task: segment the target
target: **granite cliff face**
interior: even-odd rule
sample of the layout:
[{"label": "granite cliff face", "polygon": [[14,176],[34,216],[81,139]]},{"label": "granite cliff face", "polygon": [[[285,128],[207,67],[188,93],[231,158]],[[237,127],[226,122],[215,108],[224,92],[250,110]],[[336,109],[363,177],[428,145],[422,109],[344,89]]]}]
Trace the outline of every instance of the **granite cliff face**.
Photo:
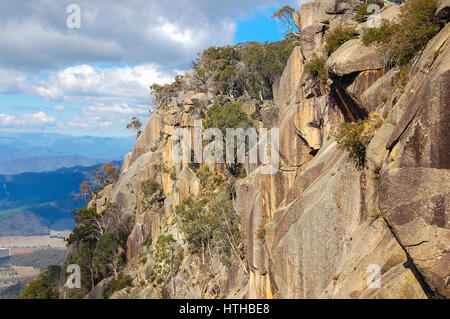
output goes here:
[{"label": "granite cliff face", "polygon": [[[244,259],[234,258],[227,267],[220,262],[220,256],[210,254],[206,263],[199,255],[185,253],[178,268],[161,293],[152,283],[152,252],[160,236],[170,234],[187,251],[175,207],[192,194],[196,196],[202,192],[202,181],[189,164],[177,164],[171,155],[174,144],[170,138],[176,128],[184,127],[193,130],[195,120],[202,119],[209,108],[221,98],[212,90],[197,92],[180,89],[156,110],[125,160],[118,184],[107,187],[89,204],[101,214],[107,204],[116,204],[122,213],[134,216],[134,226],[127,242],[127,264],[122,272],[132,278],[132,286],[114,293],[113,298],[450,298],[450,226],[449,222],[450,158],[449,154],[450,28],[448,24],[433,38],[413,61],[404,87],[397,86],[399,68],[385,70],[381,51],[374,46],[364,46],[360,35],[346,42],[329,55],[324,50],[324,37],[336,28],[349,25],[362,32],[364,25],[352,19],[359,0],[316,0],[303,5],[293,17],[302,37],[288,61],[283,74],[273,85],[273,100],[251,100],[242,104],[243,111],[253,118],[258,113],[255,127],[278,127],[280,131],[280,170],[272,175],[262,174],[260,165],[246,163],[245,173],[234,180],[234,208],[240,219]],[[347,152],[339,147],[334,136],[343,122],[353,122],[364,120],[363,134],[366,144],[366,161],[363,168],[356,166]],[[151,179],[161,184],[163,198],[154,205],[146,205],[142,182]],[[322,57],[329,78],[321,83],[305,67],[315,56]],[[386,1],[380,13],[382,18],[392,21],[399,17],[399,6]],[[98,298],[110,278],[101,282],[87,297]],[[438,14],[448,18],[448,1],[439,1]],[[224,174],[220,164],[209,166],[218,175]],[[68,297],[67,290],[63,287],[61,297]],[[189,72],[182,81],[190,83]]]}]

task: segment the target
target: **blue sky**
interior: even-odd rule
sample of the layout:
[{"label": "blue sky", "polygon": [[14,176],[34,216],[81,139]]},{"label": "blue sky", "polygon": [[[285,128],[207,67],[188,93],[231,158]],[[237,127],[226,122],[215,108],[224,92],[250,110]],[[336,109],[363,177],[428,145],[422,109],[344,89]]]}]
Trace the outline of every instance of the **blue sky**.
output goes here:
[{"label": "blue sky", "polygon": [[[171,4],[167,2],[138,0],[125,8],[120,0],[111,0],[107,9],[100,0],[80,1],[82,28],[69,30],[65,24],[67,16],[65,1],[25,0],[18,5],[14,0],[2,0],[0,7],[0,131],[55,132],[74,135],[115,136],[127,136],[131,134],[125,128],[127,121],[133,116],[138,116],[145,121],[149,115],[150,92],[148,88],[152,83],[168,83],[178,74],[186,70],[196,53],[212,45],[234,44],[246,41],[278,41],[283,37],[278,23],[270,18],[273,12],[285,4],[296,6],[296,1],[287,2],[256,0],[220,2],[215,3],[209,0],[175,1],[180,10],[175,13]],[[125,19],[122,24],[111,22],[119,19]]]}]

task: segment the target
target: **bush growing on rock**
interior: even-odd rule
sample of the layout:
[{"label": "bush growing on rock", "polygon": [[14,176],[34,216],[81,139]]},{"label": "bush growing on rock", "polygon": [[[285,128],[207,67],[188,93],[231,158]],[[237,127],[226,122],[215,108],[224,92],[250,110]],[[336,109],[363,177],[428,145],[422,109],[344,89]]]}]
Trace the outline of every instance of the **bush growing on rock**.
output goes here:
[{"label": "bush growing on rock", "polygon": [[228,103],[223,106],[214,105],[208,110],[206,119],[204,125],[206,129],[211,128],[217,128],[221,130],[223,134],[226,134],[226,128],[243,128],[245,129],[250,127],[254,124],[248,117],[246,113],[242,111],[240,103]]},{"label": "bush growing on rock", "polygon": [[103,299],[107,299],[111,296],[116,292],[132,286],[133,286],[133,281],[131,277],[122,273],[121,273],[116,277],[118,278],[114,278],[108,285],[107,284],[103,292]]},{"label": "bush growing on rock", "polygon": [[364,130],[364,126],[363,122],[356,123],[352,122],[353,123],[343,123],[335,136],[339,149],[344,149],[349,153],[349,157],[356,162],[357,168],[362,168],[365,166],[366,154],[366,143],[364,143],[361,137]]},{"label": "bush growing on rock", "polygon": [[364,29],[364,32],[362,37],[362,41],[365,46],[368,46],[374,43],[377,44],[387,44],[390,40],[395,32],[397,32],[395,27],[396,26],[388,22],[384,21],[383,22],[380,28],[368,28]]},{"label": "bush growing on rock", "polygon": [[357,37],[358,33],[356,32],[355,28],[351,27],[341,27],[341,26],[333,29],[326,35],[325,39],[325,49],[329,56],[330,55],[346,42]]},{"label": "bush growing on rock", "polygon": [[339,150],[340,149],[344,149],[349,153],[349,157],[354,160],[358,169],[364,169],[366,161],[366,149],[368,145],[378,129],[382,126],[384,120],[381,115],[374,113],[370,113],[367,120],[362,120],[357,123],[354,122],[350,123],[343,123],[335,135]]},{"label": "bush growing on rock", "polygon": [[96,245],[93,255],[93,264],[96,277],[100,278],[100,277],[104,278],[108,277],[112,275],[116,276],[116,272],[120,265],[125,265],[125,256],[123,253],[123,249],[120,249],[119,241],[115,235],[111,233],[106,233],[100,237]]},{"label": "bush growing on rock", "polygon": [[324,65],[325,65],[325,63],[324,59],[316,55],[314,55],[309,62],[305,65],[305,70],[310,73],[319,81],[323,84],[327,84],[328,79],[328,75]]},{"label": "bush growing on rock", "polygon": [[380,28],[369,28],[364,31],[363,42],[366,46],[376,42],[385,53],[385,59],[386,67],[390,68],[397,65],[403,66],[408,64],[420,50],[422,50],[426,45],[440,30],[444,24],[435,14],[437,6],[437,0],[410,0],[401,7],[401,11],[398,23],[393,23],[384,21]]},{"label": "bush growing on rock", "polygon": [[58,299],[59,293],[59,282],[61,275],[62,268],[59,266],[51,266],[46,270],[41,272],[38,279],[34,280],[29,283],[25,289],[21,294],[19,298],[22,299]]},{"label": "bush growing on rock", "polygon": [[164,199],[164,193],[162,187],[157,181],[153,179],[150,179],[143,182],[142,181],[141,187],[145,200],[151,205],[155,203]]},{"label": "bush growing on rock", "polygon": [[158,239],[155,245],[155,248],[153,252],[153,266],[151,278],[152,278],[156,287],[159,287],[163,290],[172,277],[175,275],[179,268],[183,259],[183,253],[182,249],[173,236],[169,234],[170,235],[161,235]]},{"label": "bush growing on rock", "polygon": [[242,256],[240,250],[241,237],[239,229],[239,218],[234,209],[230,196],[226,191],[216,193],[207,193],[197,197],[191,195],[182,202],[176,209],[176,213],[181,219],[181,229],[185,236],[190,252],[194,254],[199,254],[202,258],[204,264],[207,257],[212,258],[214,253],[218,253],[221,257],[222,263],[227,266],[231,266],[231,260],[233,255],[242,261]]}]

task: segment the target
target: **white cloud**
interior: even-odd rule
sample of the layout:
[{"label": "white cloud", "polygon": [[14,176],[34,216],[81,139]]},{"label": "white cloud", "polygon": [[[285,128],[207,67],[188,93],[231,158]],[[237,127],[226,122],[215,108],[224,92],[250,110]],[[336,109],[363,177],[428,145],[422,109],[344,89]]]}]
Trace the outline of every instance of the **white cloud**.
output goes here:
[{"label": "white cloud", "polygon": [[54,106],[53,109],[54,110],[58,112],[61,112],[65,110],[65,107],[61,105],[56,105],[58,106]]},{"label": "white cloud", "polygon": [[126,2],[119,0],[78,0],[77,4],[81,7],[81,19],[82,25],[80,29],[68,29],[66,25],[67,14],[66,7],[73,2],[69,0],[37,0],[29,1],[1,0],[0,5],[0,65],[29,70],[57,68],[67,65],[101,63],[119,63],[126,62],[135,65],[151,62],[171,69],[180,68],[194,58],[196,53],[211,45],[221,45],[230,42],[233,38],[237,19],[248,17],[256,9],[275,5],[279,6],[287,4],[296,6],[297,0],[231,0],[225,1],[203,0],[138,0]]},{"label": "white cloud", "polygon": [[43,80],[35,80],[28,84],[26,92],[40,96],[49,101],[66,101],[72,103],[88,103],[94,101],[110,101],[134,104],[139,103],[149,103],[149,86],[154,83],[164,84],[172,81],[177,72],[165,73],[161,71],[154,65],[144,65],[106,68],[102,68],[88,65],[78,65],[80,66],[69,67],[59,71],[51,72],[47,78]]},{"label": "white cloud", "polygon": [[[66,7],[73,2],[69,0],[38,0],[28,1],[2,0],[0,4],[0,94],[19,94],[39,96],[48,101],[64,104],[47,108],[59,121],[43,112],[22,115],[0,114],[0,126],[11,127],[43,127],[55,125],[84,129],[108,128],[132,116],[147,117],[151,97],[149,87],[153,83],[165,84],[169,82],[184,69],[197,53],[210,46],[233,43],[238,19],[248,17],[257,9],[270,6],[290,4],[295,7],[298,0],[233,0],[225,1],[203,0],[136,0],[124,3],[120,0],[110,0],[106,3],[100,0],[78,0],[82,15],[82,29],[68,29],[66,25]],[[69,118],[61,117],[71,112],[79,112]],[[104,69],[95,65],[113,65]],[[81,105],[78,110],[73,105]],[[47,109],[37,105],[37,109]]]},{"label": "white cloud", "polygon": [[53,126],[56,122],[55,118],[48,116],[45,112],[41,111],[34,114],[24,114],[17,116],[10,115],[6,114],[0,114],[0,126],[5,127],[44,127]]},{"label": "white cloud", "polygon": [[14,122],[15,117],[5,114],[0,114],[0,126],[11,126]]},{"label": "white cloud", "polygon": [[111,121],[103,121],[101,118],[98,117],[94,118],[76,118],[69,121],[59,126],[64,127],[68,127],[78,129],[91,129],[96,128],[105,129],[111,127],[114,123]]},{"label": "white cloud", "polygon": [[27,78],[27,74],[23,72],[9,69],[4,69],[0,68],[0,93],[20,93],[23,89],[22,85],[26,82]]},{"label": "white cloud", "polygon": [[102,104],[93,105],[82,108],[82,113],[88,115],[102,114],[104,115],[108,114],[127,115],[144,115],[149,113],[149,107],[144,105],[142,106],[131,107],[126,104],[122,104],[120,105],[116,104],[111,106]]}]

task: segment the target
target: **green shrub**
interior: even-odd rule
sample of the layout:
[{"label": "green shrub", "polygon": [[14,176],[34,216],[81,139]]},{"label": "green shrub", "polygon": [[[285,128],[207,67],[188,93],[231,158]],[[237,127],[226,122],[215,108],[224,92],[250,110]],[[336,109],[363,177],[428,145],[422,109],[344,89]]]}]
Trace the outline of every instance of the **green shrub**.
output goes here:
[{"label": "green shrub", "polygon": [[128,275],[123,275],[123,273],[119,273],[118,277],[113,280],[107,285],[106,285],[105,289],[103,293],[103,298],[107,300],[110,296],[116,292],[124,289],[133,286],[133,279]]},{"label": "green shrub", "polygon": [[325,68],[325,63],[324,59],[316,55],[314,55],[310,61],[306,64],[305,69],[306,71],[310,73],[323,84],[327,84],[328,78],[327,72]]},{"label": "green shrub", "polygon": [[408,64],[420,50],[422,50],[427,44],[440,30],[445,24],[435,15],[437,4],[437,0],[410,0],[401,7],[401,12],[397,23],[383,22],[381,29],[366,29],[363,38],[364,44],[368,45],[372,43],[376,43],[380,45],[386,57],[386,66],[389,68],[397,65],[404,66]]},{"label": "green shrub", "polygon": [[181,217],[181,229],[184,233],[189,250],[192,253],[201,255],[204,262],[206,253],[216,252],[220,254],[223,264],[229,266],[232,255],[241,258],[238,248],[241,241],[241,237],[239,229],[239,217],[236,213],[229,195],[227,192],[205,194],[206,195],[198,197],[190,196],[184,200],[176,209],[177,215]]},{"label": "green shrub", "polygon": [[264,228],[260,228],[257,233],[257,238],[262,240],[263,239],[265,238],[266,233],[266,229]]},{"label": "green shrub", "polygon": [[371,179],[371,183],[372,182],[376,184],[380,184],[379,183],[381,179],[380,173],[381,169],[381,167],[378,167],[374,169],[373,176]]},{"label": "green shrub", "polygon": [[223,134],[226,134],[226,128],[247,128],[251,127],[253,123],[248,117],[246,113],[242,111],[240,103],[227,103],[222,106],[214,105],[209,109],[207,113],[207,117],[204,125],[205,129],[212,128],[216,128],[220,129]]},{"label": "green shrub", "polygon": [[175,240],[172,235],[161,235],[158,239],[155,245],[155,249],[153,252],[153,259],[152,276],[158,285],[163,289],[167,283],[175,274],[180,266],[183,259],[183,253],[182,249]]},{"label": "green shrub", "polygon": [[326,35],[325,40],[326,44],[325,45],[325,49],[329,56],[330,55],[346,42],[357,37],[358,33],[356,32],[355,28],[351,27],[338,27],[333,29]]},{"label": "green shrub", "polygon": [[358,168],[362,168],[365,166],[366,154],[366,143],[362,139],[362,135],[364,131],[364,125],[362,121],[358,123],[343,123],[335,136],[339,149],[344,149],[349,153],[349,157],[355,161]]},{"label": "green shrub", "polygon": [[145,199],[150,205],[162,200],[164,197],[164,193],[162,187],[157,181],[153,179],[150,179],[143,182],[142,181],[141,188],[144,195]]},{"label": "green shrub", "polygon": [[50,266],[48,269],[42,272],[37,279],[30,282],[25,289],[21,294],[19,298],[22,299],[58,299],[59,295],[59,281],[61,276],[61,272],[62,268],[59,266]]},{"label": "green shrub", "polygon": [[380,28],[365,28],[364,31],[362,38],[362,41],[365,46],[368,46],[374,43],[379,44],[384,44],[389,43],[393,35],[396,31],[396,27],[392,24],[388,22],[383,22]]},{"label": "green shrub", "polygon": [[110,233],[106,233],[100,237],[96,245],[93,255],[93,262],[95,274],[96,278],[105,278],[113,274],[117,269],[122,257],[122,263],[126,262],[119,252],[119,243],[117,239],[114,234]]},{"label": "green shrub", "polygon": [[151,235],[148,235],[146,239],[145,239],[143,243],[145,245],[143,246],[150,247],[153,243]]},{"label": "green shrub", "polygon": [[382,216],[382,213],[380,209],[379,208],[375,208],[369,211],[369,216],[375,219],[376,219]]}]

